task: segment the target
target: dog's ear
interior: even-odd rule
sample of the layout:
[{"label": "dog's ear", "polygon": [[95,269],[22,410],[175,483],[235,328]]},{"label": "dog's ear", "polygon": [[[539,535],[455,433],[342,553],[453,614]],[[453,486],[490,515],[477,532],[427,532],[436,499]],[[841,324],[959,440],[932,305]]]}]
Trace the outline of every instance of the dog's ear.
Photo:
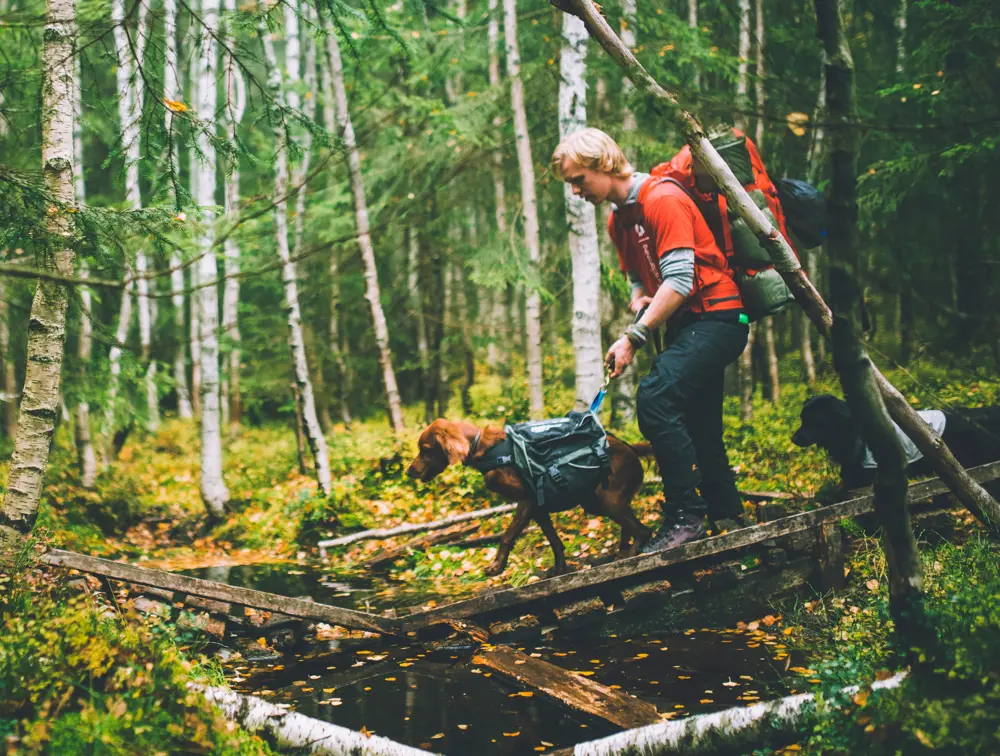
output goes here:
[{"label": "dog's ear", "polygon": [[450,425],[443,425],[438,438],[440,446],[446,454],[449,464],[457,464],[463,461],[470,451],[470,442],[460,432],[457,428],[449,424]]}]

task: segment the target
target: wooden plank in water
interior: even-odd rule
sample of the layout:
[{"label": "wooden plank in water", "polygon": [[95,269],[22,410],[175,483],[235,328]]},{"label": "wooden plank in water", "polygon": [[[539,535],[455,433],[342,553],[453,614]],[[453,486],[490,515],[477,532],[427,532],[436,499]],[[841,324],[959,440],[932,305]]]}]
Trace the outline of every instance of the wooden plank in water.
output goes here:
[{"label": "wooden plank in water", "polygon": [[[404,629],[415,629],[440,622],[444,618],[458,618],[469,617],[518,606],[568,592],[587,588],[689,561],[743,548],[783,536],[813,529],[824,523],[857,516],[874,511],[874,495],[865,496],[769,522],[696,541],[668,551],[641,555],[592,568],[541,580],[521,587],[498,590],[476,597],[414,614],[402,621]],[[908,501],[917,501],[949,491],[946,484],[937,478],[909,485]],[[980,483],[990,481],[1000,476],[1000,461],[969,469],[970,475]]]},{"label": "wooden plank in water", "polygon": [[62,550],[54,549],[42,555],[39,559],[48,565],[69,568],[109,578],[183,593],[272,611],[295,617],[317,620],[349,628],[393,635],[401,635],[400,621],[357,611],[220,583],[88,556]]},{"label": "wooden plank in water", "polygon": [[530,657],[508,646],[499,646],[489,649],[483,649],[471,658],[474,664],[488,667],[560,703],[600,718],[625,729],[629,729],[660,721],[657,710],[652,704],[634,698],[618,690],[612,689],[539,659]]}]

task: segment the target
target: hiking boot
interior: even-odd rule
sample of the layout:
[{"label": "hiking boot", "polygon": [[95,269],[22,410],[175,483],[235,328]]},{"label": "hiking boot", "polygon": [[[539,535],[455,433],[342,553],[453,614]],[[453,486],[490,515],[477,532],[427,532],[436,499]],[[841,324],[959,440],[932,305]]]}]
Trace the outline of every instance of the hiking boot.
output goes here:
[{"label": "hiking boot", "polygon": [[682,512],[673,517],[665,520],[657,534],[641,549],[641,553],[650,553],[669,550],[680,546],[685,543],[705,537],[706,533],[701,517]]}]

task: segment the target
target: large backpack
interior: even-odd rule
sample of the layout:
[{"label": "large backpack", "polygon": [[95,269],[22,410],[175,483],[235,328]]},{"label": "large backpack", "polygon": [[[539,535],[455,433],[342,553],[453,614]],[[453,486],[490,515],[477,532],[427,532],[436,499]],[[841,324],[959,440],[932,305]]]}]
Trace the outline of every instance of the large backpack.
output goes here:
[{"label": "large backpack", "polygon": [[526,485],[534,493],[538,506],[549,511],[560,511],[577,505],[581,497],[591,493],[599,484],[606,484],[610,468],[607,435],[597,416],[589,411],[572,411],[562,418],[528,422],[505,426],[507,439],[512,445],[513,463]]},{"label": "large backpack", "polygon": [[[752,322],[777,313],[793,302],[794,298],[781,276],[774,268],[767,251],[742,219],[728,208],[725,196],[720,192],[698,197],[692,190],[694,184],[692,159],[689,147],[685,147],[670,161],[657,166],[651,171],[651,176],[673,180],[685,189],[703,212],[717,238],[720,247],[726,255],[742,298],[745,311]],[[762,210],[774,226],[787,236],[784,213],[777,190],[767,174],[755,146],[739,131],[733,129],[712,137],[711,142],[758,207]],[[714,225],[705,213],[706,203],[715,205],[720,223]]]}]

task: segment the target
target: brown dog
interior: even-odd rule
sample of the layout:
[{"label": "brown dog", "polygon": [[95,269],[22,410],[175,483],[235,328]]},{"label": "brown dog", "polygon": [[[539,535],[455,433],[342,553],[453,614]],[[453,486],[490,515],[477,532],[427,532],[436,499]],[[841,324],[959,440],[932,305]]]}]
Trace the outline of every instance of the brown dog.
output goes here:
[{"label": "brown dog", "polygon": [[[606,487],[602,484],[596,487],[592,495],[583,498],[579,503],[587,513],[609,517],[621,526],[619,556],[634,556],[650,537],[652,532],[638,521],[631,507],[631,501],[643,481],[643,469],[638,457],[652,455],[648,444],[629,445],[609,435],[608,450],[610,469]],[[418,440],[418,454],[406,471],[409,477],[430,481],[452,464],[468,464],[480,459],[486,451],[506,438],[505,430],[488,426],[482,429],[469,423],[437,419],[424,430]],[[518,504],[513,519],[502,537],[495,559],[486,570],[487,575],[497,575],[505,568],[511,549],[530,519],[534,519],[539,525],[553,550],[555,562],[550,574],[561,574],[567,571],[563,546],[547,511],[540,509],[513,467],[502,467],[485,473],[484,479],[488,489]],[[479,441],[474,450],[473,443],[478,435]]]}]

